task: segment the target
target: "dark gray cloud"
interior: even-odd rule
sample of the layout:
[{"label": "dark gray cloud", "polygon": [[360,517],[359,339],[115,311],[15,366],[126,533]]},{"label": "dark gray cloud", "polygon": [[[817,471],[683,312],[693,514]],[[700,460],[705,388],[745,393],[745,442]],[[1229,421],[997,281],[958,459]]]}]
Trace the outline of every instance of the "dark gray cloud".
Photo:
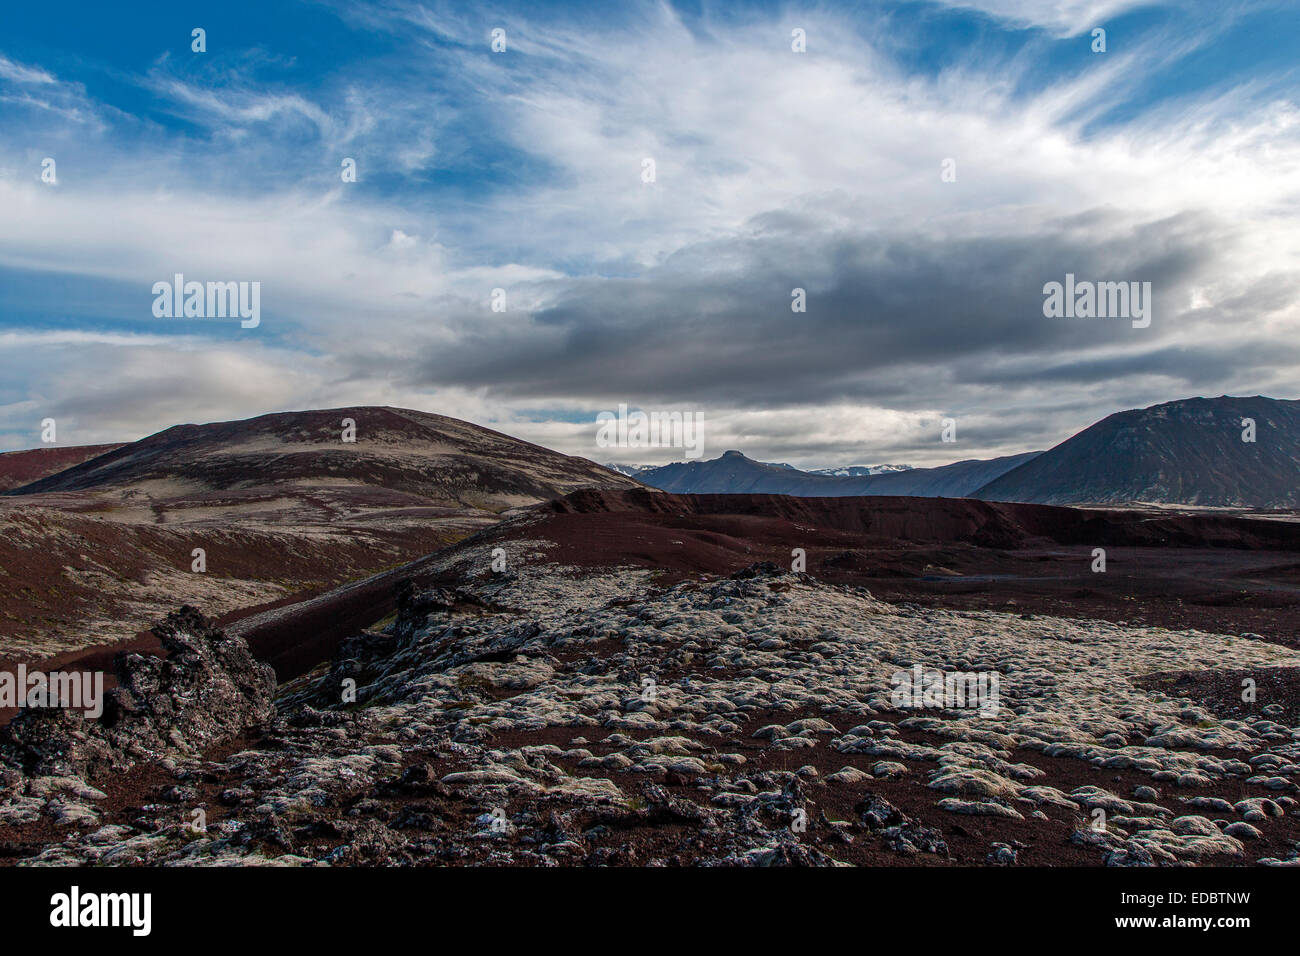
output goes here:
[{"label": "dark gray cloud", "polygon": [[[1274,361],[1255,344],[1212,339],[1200,345],[1185,333],[1216,318],[1188,313],[1187,302],[1198,273],[1221,254],[1226,232],[1202,217],[1178,216],[1126,229],[1099,211],[1089,229],[947,241],[920,236],[822,235],[771,229],[763,236],[702,244],[679,252],[661,266],[638,278],[568,281],[553,304],[499,338],[480,315],[464,322],[458,342],[420,355],[415,378],[429,384],[486,387],[514,399],[565,395],[599,401],[702,403],[771,408],[849,400],[920,408],[942,406],[955,388],[998,382],[1049,387],[1055,382],[1097,383],[1119,376],[1161,375],[1187,382],[1205,381],[1227,361],[1246,366]],[[1136,330],[1125,318],[1055,319],[1043,317],[1043,283],[1063,280],[1067,272],[1089,280],[1151,282],[1155,300],[1152,327]],[[806,289],[807,313],[791,313],[791,289]],[[1243,293],[1244,298],[1277,299],[1281,284]],[[1281,296],[1296,302],[1294,283]]]}]

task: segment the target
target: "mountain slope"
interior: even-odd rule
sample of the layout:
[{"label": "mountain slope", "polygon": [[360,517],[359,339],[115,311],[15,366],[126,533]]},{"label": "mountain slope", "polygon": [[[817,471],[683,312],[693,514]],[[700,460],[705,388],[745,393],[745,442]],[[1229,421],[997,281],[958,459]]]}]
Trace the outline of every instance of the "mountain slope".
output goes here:
[{"label": "mountain slope", "polygon": [[[1058,504],[1144,502],[1231,507],[1288,508],[1300,506],[1300,401],[1277,400],[1260,396],[1238,398],[1188,399],[1113,414],[1041,455],[979,488],[975,497],[991,500]],[[1243,441],[1243,419],[1254,419],[1256,430],[1254,443]]]},{"label": "mountain slope", "polygon": [[888,495],[930,497],[965,497],[991,480],[1033,458],[1037,452],[988,460],[968,460],[933,468],[918,468],[853,477],[836,477],[753,461],[737,451],[728,451],[719,458],[708,461],[676,463],[639,472],[635,475],[640,482],[662,490],[680,494],[783,494],[804,497],[831,497]]},{"label": "mountain slope", "polygon": [[31,449],[0,453],[0,492],[20,487],[57,473],[120,447],[120,443],[82,446],[45,446]]},{"label": "mountain slope", "polygon": [[[644,489],[642,485],[593,464],[451,418],[409,410],[363,407],[273,414],[247,420],[172,427],[0,495],[0,660],[35,660],[86,645],[129,639],[168,610],[187,602],[216,617],[339,584],[428,553],[496,522],[505,511],[584,489]],[[355,421],[355,442],[342,441],[344,418]]]},{"label": "mountain slope", "polygon": [[[383,407],[358,407],[270,414],[242,421],[175,426],[9,492],[23,495],[89,491],[149,499],[154,506],[183,499],[187,503],[311,493],[357,505],[434,504],[498,510],[548,499],[583,487],[635,487],[636,483],[591,463],[455,419],[417,411]],[[355,422],[355,442],[343,441],[344,420]]]}]

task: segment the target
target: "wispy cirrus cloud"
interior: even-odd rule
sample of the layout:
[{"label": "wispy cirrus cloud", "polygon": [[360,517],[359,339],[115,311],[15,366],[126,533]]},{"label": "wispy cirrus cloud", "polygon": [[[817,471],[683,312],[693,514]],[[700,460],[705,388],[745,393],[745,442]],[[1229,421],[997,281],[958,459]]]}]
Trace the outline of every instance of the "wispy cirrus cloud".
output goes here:
[{"label": "wispy cirrus cloud", "polygon": [[37,67],[24,66],[0,55],[0,79],[20,84],[33,85],[50,85],[57,82],[55,77],[48,72]]},{"label": "wispy cirrus cloud", "polygon": [[1143,0],[938,0],[945,5],[959,9],[979,11],[1013,25],[1039,28],[1065,36],[1073,36],[1099,26],[1103,27],[1109,19],[1134,10],[1170,5]]}]

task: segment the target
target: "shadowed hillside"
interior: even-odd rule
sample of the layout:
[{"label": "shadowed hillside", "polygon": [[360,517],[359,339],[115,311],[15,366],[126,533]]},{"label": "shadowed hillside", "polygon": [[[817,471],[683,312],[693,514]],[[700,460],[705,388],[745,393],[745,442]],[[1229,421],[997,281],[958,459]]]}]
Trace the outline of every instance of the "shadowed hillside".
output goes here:
[{"label": "shadowed hillside", "polygon": [[[981,487],[974,496],[989,500],[1035,502],[1054,504],[1148,502],[1227,507],[1292,508],[1300,504],[1300,402],[1258,397],[1193,398],[1111,415],[1043,454]],[[1245,419],[1255,421],[1254,442],[1243,441]]]}]

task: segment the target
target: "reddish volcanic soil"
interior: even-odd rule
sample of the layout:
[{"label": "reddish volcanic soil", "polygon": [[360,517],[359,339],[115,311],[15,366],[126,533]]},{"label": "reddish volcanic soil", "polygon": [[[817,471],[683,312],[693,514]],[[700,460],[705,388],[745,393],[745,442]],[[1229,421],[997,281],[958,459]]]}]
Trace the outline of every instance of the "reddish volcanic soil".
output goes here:
[{"label": "reddish volcanic soil", "polygon": [[[1251,632],[1281,644],[1300,647],[1300,524],[1273,520],[983,502],[974,500],[879,497],[815,499],[760,495],[676,495],[635,492],[579,492],[543,507],[551,514],[525,533],[557,542],[550,560],[580,566],[627,564],[664,570],[666,584],[697,574],[728,574],[759,559],[790,567],[793,548],[806,550],[807,572],[830,582],[866,586],[877,598],[957,609],[1007,610],[1231,633]],[[1106,549],[1106,573],[1092,572],[1094,547]],[[506,526],[491,533],[512,533]]]},{"label": "reddish volcanic soil", "polygon": [[84,446],[50,446],[18,451],[0,453],[0,491],[14,489],[62,471],[122,447],[119,443]]},{"label": "reddish volcanic soil", "polygon": [[[864,586],[880,599],[948,608],[1012,611],[1258,636],[1289,647],[1300,647],[1300,525],[1283,521],[996,503],[971,500],[885,497],[817,499],[762,495],[679,495],[638,490],[575,492],[473,535],[466,543],[510,546],[510,540],[550,541],[547,561],[581,567],[633,566],[661,571],[664,586],[689,578],[724,576],[760,560],[790,567],[792,549],[804,548],[808,574],[835,583]],[[420,559],[345,586],[229,613],[220,622],[247,639],[256,656],[273,664],[281,681],[300,675],[331,656],[338,643],[393,611],[395,586],[407,578],[424,585],[456,583],[432,579],[428,559]],[[104,669],[118,650],[157,651],[156,639],[143,633],[132,640],[59,655],[46,668]],[[1092,573],[1094,547],[1106,548],[1107,572]]]},{"label": "reddish volcanic soil", "polygon": [[[683,496],[636,490],[574,493],[519,512],[435,554],[335,589],[229,614],[220,622],[287,680],[307,673],[335,654],[341,641],[373,626],[394,610],[399,584],[449,588],[493,577],[482,556],[491,548],[504,547],[511,570],[548,564],[595,569],[634,567],[656,571],[655,584],[718,579],[765,560],[789,569],[793,549],[805,549],[808,574],[831,583],[864,586],[880,599],[939,607],[1090,618],[1239,634],[1296,647],[1300,612],[1300,525],[1277,520],[991,503],[969,500],[873,497],[817,499],[746,495]],[[813,825],[800,843],[837,860],[861,865],[984,865],[995,843],[1017,847],[1019,865],[1099,865],[1106,854],[1077,840],[1081,810],[1047,802],[1038,816],[997,817],[940,813],[935,789],[925,783],[934,759],[902,755],[903,775],[877,774],[865,784],[801,789]],[[462,835],[483,810],[448,778],[482,768],[459,742],[454,749],[411,750],[376,786],[318,808],[275,849],[341,862],[392,863],[425,838],[414,839],[394,858],[387,849],[349,849],[356,820],[381,821],[388,831],[424,830],[448,841],[458,854],[435,862],[489,865],[501,861],[505,846]],[[575,797],[561,806],[597,861],[605,864],[684,863],[725,854],[735,833],[700,826],[644,800],[612,817]],[[1222,717],[1270,716],[1294,723],[1300,710],[1294,666],[1229,670],[1135,673],[1142,685],[1176,698],[1187,697]],[[862,720],[856,715],[776,708],[751,711],[726,738],[725,749],[744,758],[744,774],[799,772],[804,779],[825,779],[847,766],[869,773],[880,754],[819,747],[784,749],[762,743],[757,728],[800,718],[825,718],[840,735]],[[1088,785],[1123,794],[1153,781],[1150,774],[1017,745],[1007,760],[1042,770],[1041,783],[1067,792]],[[103,783],[102,822],[134,827],[143,807],[164,805],[175,779],[159,765],[138,766]],[[630,630],[588,642],[545,644],[546,682],[625,666],[653,655],[629,655]],[[879,798],[943,836],[946,853],[902,855],[857,824],[865,798]],[[315,710],[289,733],[263,739],[256,734],[208,752],[211,761],[248,746],[265,755],[312,739],[319,748],[373,746],[373,725],[319,724]],[[491,754],[547,745],[585,747],[594,758],[607,759],[630,742],[595,734],[576,741],[576,723],[532,728],[518,721],[489,735]],[[236,763],[191,778],[197,803],[213,808],[209,822],[244,820],[249,812],[221,798],[271,776],[260,765]],[[474,667],[523,666],[512,636],[546,587],[520,570],[505,598],[519,613],[500,628],[501,642],[478,649]],[[1242,856],[1209,861],[1235,864],[1292,854],[1300,829],[1294,813],[1270,822]],[[68,831],[43,820],[13,828],[0,841],[0,857],[25,858],[44,850]],[[719,678],[728,665],[687,655],[673,663],[668,654],[656,663],[665,686]],[[570,777],[603,777],[635,794],[630,775],[555,753],[549,758]],[[517,696],[521,688],[506,683],[459,684],[454,709]],[[1224,778],[1197,787],[1195,795],[1229,801],[1265,795],[1258,782]],[[765,587],[814,592],[791,618],[833,611],[835,594],[786,577]],[[900,741],[937,748],[954,739],[941,730],[886,716]],[[660,788],[676,801],[700,800],[698,778],[685,770],[669,769]],[[623,596],[623,576],[614,573],[609,608],[635,604],[660,590],[639,577]],[[61,668],[107,668],[121,644],[64,655]],[[553,814],[517,845],[528,850],[563,845]],[[525,814],[537,797],[514,792],[500,806],[509,814]],[[1239,688],[1245,676],[1258,681],[1260,705],[1242,705]],[[560,632],[608,634],[605,617],[598,624],[560,625]],[[1177,809],[1194,792],[1171,788],[1165,801]],[[1106,549],[1107,571],[1092,573],[1093,548]],[[127,642],[132,649],[156,653],[157,641],[149,637]],[[281,696],[282,703],[308,691],[308,679]],[[452,698],[428,706],[442,716]],[[1202,749],[1205,754],[1229,758],[1237,752]],[[581,573],[555,576],[581,583]]]}]

